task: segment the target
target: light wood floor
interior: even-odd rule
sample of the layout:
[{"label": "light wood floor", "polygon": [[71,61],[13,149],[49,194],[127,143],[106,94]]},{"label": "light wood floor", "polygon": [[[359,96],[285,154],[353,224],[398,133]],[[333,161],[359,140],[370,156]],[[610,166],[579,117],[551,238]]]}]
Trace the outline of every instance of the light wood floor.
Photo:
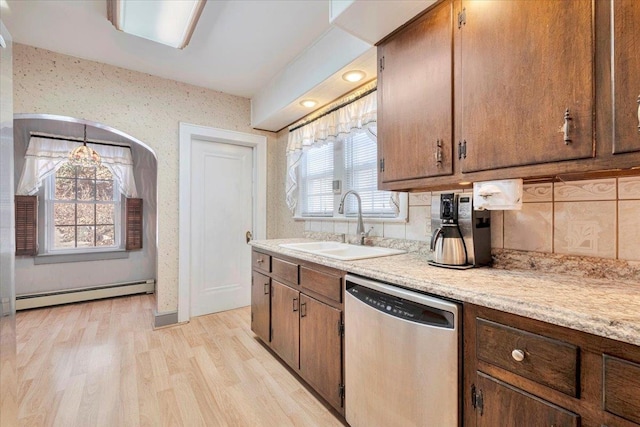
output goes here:
[{"label": "light wood floor", "polygon": [[250,330],[250,310],[246,308],[195,318],[188,324],[157,330],[152,329],[152,295],[139,295],[106,300],[19,312],[16,317],[19,414],[19,421],[22,426],[185,426],[339,426],[343,425],[313,394],[258,341]]}]

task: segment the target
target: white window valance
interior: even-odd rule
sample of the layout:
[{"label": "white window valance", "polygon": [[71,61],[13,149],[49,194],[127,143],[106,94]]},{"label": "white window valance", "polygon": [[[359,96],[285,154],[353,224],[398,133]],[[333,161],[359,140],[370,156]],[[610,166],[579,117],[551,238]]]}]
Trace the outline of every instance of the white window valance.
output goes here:
[{"label": "white window valance", "polygon": [[[287,173],[285,186],[286,196],[286,202],[290,210],[294,213],[297,203],[297,171],[303,151],[308,148],[342,140],[352,134],[358,132],[366,131],[376,126],[377,116],[377,95],[375,91],[358,99],[303,126],[291,130],[288,137],[287,154]],[[375,139],[375,132],[370,132],[371,137]]]},{"label": "white window valance", "polygon": [[[82,142],[59,140],[43,137],[31,136],[25,157],[25,161],[18,187],[16,191],[16,195],[31,195],[36,193],[41,186],[44,179],[57,171],[69,158],[69,153]],[[102,160],[102,164],[111,171],[122,194],[126,197],[137,197],[137,191],[133,171],[133,164],[131,151],[128,147],[110,146],[99,144],[87,143],[87,145],[99,153]]]}]

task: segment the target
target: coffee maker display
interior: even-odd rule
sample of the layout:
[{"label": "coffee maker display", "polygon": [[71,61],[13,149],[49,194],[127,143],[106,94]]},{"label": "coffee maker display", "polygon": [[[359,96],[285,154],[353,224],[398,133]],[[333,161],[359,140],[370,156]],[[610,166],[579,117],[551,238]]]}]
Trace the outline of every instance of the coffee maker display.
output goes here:
[{"label": "coffee maker display", "polygon": [[445,193],[440,196],[439,205],[432,207],[431,223],[433,232],[430,247],[433,254],[433,260],[428,263],[437,266],[458,269],[464,269],[489,264],[491,259],[490,211],[474,211],[472,206],[473,200],[473,193]]}]

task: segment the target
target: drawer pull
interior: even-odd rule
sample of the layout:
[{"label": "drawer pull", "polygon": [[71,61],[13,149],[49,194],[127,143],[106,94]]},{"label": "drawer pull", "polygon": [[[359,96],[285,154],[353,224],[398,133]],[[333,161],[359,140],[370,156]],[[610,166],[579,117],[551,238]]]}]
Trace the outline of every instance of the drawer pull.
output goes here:
[{"label": "drawer pull", "polygon": [[520,362],[524,360],[525,358],[525,352],[522,350],[518,349],[514,349],[511,354],[513,359],[518,362]]},{"label": "drawer pull", "polygon": [[264,295],[268,295],[269,294],[269,290],[270,286],[269,283],[266,283],[262,286],[264,286],[263,291],[264,291]]},{"label": "drawer pull", "polygon": [[261,264],[265,261],[263,259],[259,259],[256,261],[258,264]]}]

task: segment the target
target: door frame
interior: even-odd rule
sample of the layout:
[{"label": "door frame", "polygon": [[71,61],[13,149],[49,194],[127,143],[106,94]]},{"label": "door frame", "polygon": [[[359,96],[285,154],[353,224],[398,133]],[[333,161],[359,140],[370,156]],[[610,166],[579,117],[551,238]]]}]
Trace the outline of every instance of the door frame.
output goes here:
[{"label": "door frame", "polygon": [[179,141],[180,145],[179,160],[179,252],[178,313],[178,322],[186,322],[190,320],[190,300],[191,288],[190,284],[191,270],[191,178],[191,157],[192,143],[194,139],[249,147],[253,149],[253,228],[252,232],[255,239],[266,239],[266,227],[267,153],[267,140],[265,136],[179,122]]}]

